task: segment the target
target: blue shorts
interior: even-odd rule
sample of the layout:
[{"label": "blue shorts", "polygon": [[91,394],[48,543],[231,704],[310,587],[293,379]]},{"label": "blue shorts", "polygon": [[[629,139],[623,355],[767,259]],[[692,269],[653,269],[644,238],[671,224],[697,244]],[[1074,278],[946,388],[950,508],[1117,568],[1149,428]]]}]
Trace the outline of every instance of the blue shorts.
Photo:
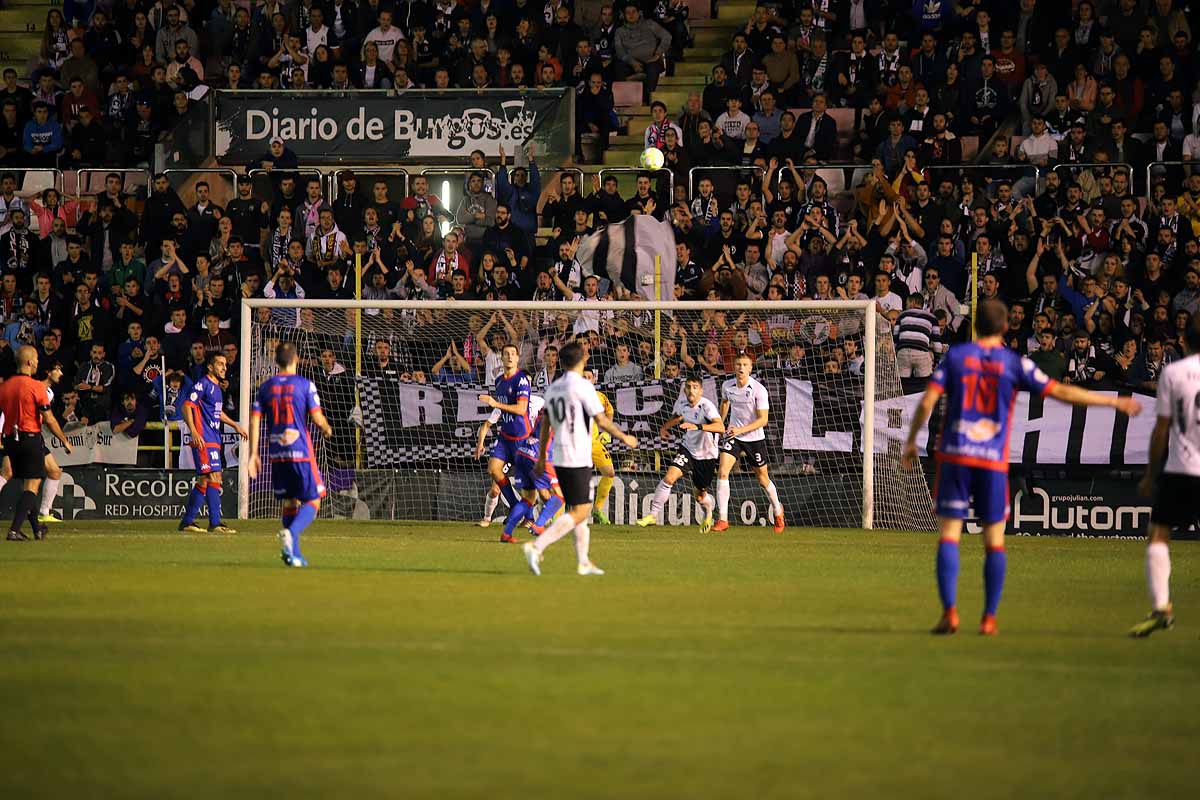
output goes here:
[{"label": "blue shorts", "polygon": [[511,484],[518,490],[525,489],[557,491],[558,483],[553,465],[547,464],[544,473],[539,476],[534,476],[534,467],[536,462],[525,456],[521,456],[515,460],[510,476]]},{"label": "blue shorts", "polygon": [[517,455],[521,442],[520,440],[510,440],[501,436],[496,439],[492,452],[491,457],[510,464],[515,464],[517,459]]},{"label": "blue shorts", "polygon": [[1010,514],[1008,478],[1007,472],[967,466],[945,461],[938,463],[934,491],[937,516],[965,520],[973,502],[976,518],[985,525],[1005,521]]},{"label": "blue shorts", "polygon": [[191,448],[196,474],[201,475],[207,475],[213,472],[222,472],[223,449],[221,443],[210,443],[206,442],[200,447],[191,444]]},{"label": "blue shorts", "polygon": [[271,467],[273,491],[276,499],[293,499],[306,502],[321,499],[326,495],[326,489],[319,470],[315,464],[309,461],[283,461],[272,463]]}]

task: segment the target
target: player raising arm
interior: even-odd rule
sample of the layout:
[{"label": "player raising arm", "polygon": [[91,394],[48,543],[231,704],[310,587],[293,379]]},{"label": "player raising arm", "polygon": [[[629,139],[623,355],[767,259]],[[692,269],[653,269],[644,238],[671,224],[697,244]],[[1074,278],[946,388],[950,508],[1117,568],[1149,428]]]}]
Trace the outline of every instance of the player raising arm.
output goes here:
[{"label": "player raising arm", "polygon": [[501,349],[501,357],[504,373],[496,379],[495,395],[481,394],[479,401],[501,412],[499,433],[488,465],[489,473],[511,509],[516,506],[520,499],[509,483],[506,473],[506,465],[514,464],[519,444],[533,433],[528,407],[531,390],[531,380],[525,372],[519,369],[519,349],[510,343]]},{"label": "player raising arm", "polygon": [[603,571],[591,563],[589,555],[592,461],[592,439],[589,421],[594,418],[598,426],[629,447],[636,447],[636,438],[621,431],[605,413],[594,386],[582,376],[587,359],[586,353],[578,343],[572,342],[562,348],[559,358],[564,374],[553,382],[547,390],[539,437],[539,456],[534,468],[534,475],[542,475],[546,470],[547,454],[553,436],[553,460],[566,507],[564,513],[547,528],[535,542],[526,543],[523,548],[529,570],[539,576],[543,551],[574,529],[578,575],[604,575]]},{"label": "player raising arm", "polygon": [[751,468],[768,497],[776,534],[784,530],[784,510],[779,500],[776,488],[769,476],[764,428],[769,422],[769,403],[767,391],[763,385],[750,376],[754,362],[749,355],[741,354],[734,361],[734,377],[722,383],[720,416],[724,419],[728,413],[729,426],[721,440],[716,494],[719,514],[714,531],[728,530],[729,476],[740,455],[744,454],[751,463]]},{"label": "player raising arm", "polygon": [[297,351],[294,344],[286,342],[277,345],[275,355],[278,373],[261,384],[252,407],[249,439],[250,457],[247,466],[251,480],[256,478],[261,468],[259,453],[260,428],[265,419],[274,495],[282,504],[282,527],[278,534],[281,544],[281,558],[287,567],[304,567],[308,565],[300,551],[300,534],[316,517],[326,489],[316,463],[316,454],[307,426],[310,417],[327,440],[332,437],[332,429],[323,413],[315,386],[307,379],[297,374]]},{"label": "player raising arm", "polygon": [[213,353],[208,357],[205,375],[192,385],[183,403],[183,417],[191,435],[191,448],[196,471],[195,485],[189,494],[187,508],[178,528],[181,532],[200,533],[205,531],[194,523],[203,503],[207,502],[210,533],[237,533],[234,529],[224,525],[221,520],[222,423],[232,426],[244,440],[247,435],[245,430],[223,411],[223,395],[219,384],[226,377],[227,361],[223,354]]},{"label": "player raising arm", "polygon": [[1150,453],[1146,473],[1139,486],[1141,494],[1154,497],[1149,528],[1145,571],[1152,608],[1146,619],[1132,628],[1129,634],[1142,639],[1157,630],[1173,627],[1174,619],[1169,593],[1170,562],[1169,544],[1172,527],[1187,527],[1200,518],[1200,437],[1200,314],[1190,320],[1185,336],[1186,357],[1168,365],[1157,383],[1156,424],[1151,436]]},{"label": "player raising arm", "polygon": [[676,401],[673,410],[674,416],[661,427],[660,435],[665,441],[671,438],[671,430],[677,426],[685,432],[681,445],[656,490],[651,503],[650,513],[637,521],[640,526],[656,525],[675,483],[686,473],[690,474],[695,497],[705,510],[705,516],[700,525],[701,534],[709,532],[713,525],[714,500],[708,493],[717,465],[717,435],[726,432],[718,409],[703,394],[703,385],[699,378],[690,376],[684,384],[684,393]]},{"label": "player raising arm", "polygon": [[904,449],[904,466],[914,468],[918,463],[916,439],[943,393],[946,397],[946,408],[938,450],[935,506],[940,536],[935,570],[944,614],[932,633],[953,634],[960,623],[955,603],[962,524],[972,503],[982,524],[986,551],[984,569],[985,607],[979,633],[994,636],[998,631],[995,617],[1002,591],[1006,569],[1004,534],[1008,513],[1008,457],[1010,412],[1018,390],[1024,389],[1071,404],[1108,406],[1132,417],[1140,411],[1140,405],[1132,398],[1109,396],[1058,383],[1047,376],[1028,359],[1005,347],[1003,338],[1008,330],[1008,309],[998,299],[980,302],[975,323],[977,341],[953,346],[931,377],[925,394],[917,408]]}]

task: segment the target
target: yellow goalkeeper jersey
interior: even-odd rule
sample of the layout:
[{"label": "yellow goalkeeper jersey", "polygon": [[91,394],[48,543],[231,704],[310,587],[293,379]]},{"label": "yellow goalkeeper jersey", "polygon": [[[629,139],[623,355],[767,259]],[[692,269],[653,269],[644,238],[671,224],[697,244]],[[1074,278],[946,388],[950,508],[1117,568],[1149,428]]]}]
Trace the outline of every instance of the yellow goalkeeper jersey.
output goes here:
[{"label": "yellow goalkeeper jersey", "polygon": [[[611,441],[611,435],[601,432],[594,419],[591,423],[591,431],[593,443],[603,445]],[[605,415],[612,419],[613,415],[613,407],[610,401],[603,392],[596,392],[603,407]]]}]

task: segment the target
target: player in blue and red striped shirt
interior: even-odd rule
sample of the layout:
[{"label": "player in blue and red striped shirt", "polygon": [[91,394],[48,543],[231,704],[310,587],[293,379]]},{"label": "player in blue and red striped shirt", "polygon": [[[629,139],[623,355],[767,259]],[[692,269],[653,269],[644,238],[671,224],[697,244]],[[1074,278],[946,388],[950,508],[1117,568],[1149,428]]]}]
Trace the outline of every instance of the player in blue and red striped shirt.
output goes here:
[{"label": "player in blue and red striped shirt", "polygon": [[[529,409],[529,403],[532,383],[527,373],[519,368],[520,353],[517,347],[509,343],[501,349],[501,357],[504,373],[496,379],[494,395],[480,394],[479,401],[502,412],[499,424],[499,433],[488,464],[489,473],[511,508],[518,506],[520,498],[510,484],[504,466],[516,464],[518,448],[533,432]],[[500,541],[512,541],[511,536],[507,537],[503,533]]]},{"label": "player in blue and red striped shirt", "polygon": [[237,533],[234,529],[223,524],[221,518],[222,466],[222,424],[231,425],[244,440],[247,432],[223,411],[223,394],[219,383],[226,377],[227,361],[223,354],[214,353],[208,357],[205,374],[191,386],[183,397],[182,417],[191,435],[191,449],[196,472],[196,482],[189,495],[187,506],[179,527],[181,532],[205,532],[194,523],[202,504],[207,503],[209,514],[209,533]]},{"label": "player in blue and red striped shirt", "polygon": [[262,383],[252,405],[249,470],[250,479],[256,478],[261,466],[258,448],[261,428],[265,423],[267,434],[267,450],[271,465],[273,492],[282,503],[282,528],[279,532],[282,560],[288,567],[304,567],[308,565],[300,550],[300,534],[316,517],[326,490],[316,460],[316,451],[307,427],[310,418],[327,440],[332,436],[332,430],[322,411],[318,394],[312,382],[296,373],[298,357],[295,344],[285,342],[277,345],[275,356],[278,373]]},{"label": "player in blue and red striped shirt", "polygon": [[925,394],[916,411],[904,451],[904,464],[911,468],[918,463],[916,438],[943,393],[946,397],[945,415],[936,454],[937,470],[934,492],[940,537],[935,571],[944,614],[932,633],[947,634],[956,632],[960,620],[955,606],[961,532],[973,500],[975,513],[982,524],[986,552],[984,569],[985,607],[979,633],[994,636],[998,631],[995,617],[1002,591],[1006,568],[1004,533],[1009,512],[1008,461],[1011,416],[1017,392],[1022,389],[1076,405],[1103,405],[1133,417],[1141,409],[1136,400],[1091,392],[1051,380],[1030,360],[1005,347],[1003,339],[1008,329],[1008,308],[998,300],[980,302],[975,323],[977,341],[953,346],[931,378]]}]

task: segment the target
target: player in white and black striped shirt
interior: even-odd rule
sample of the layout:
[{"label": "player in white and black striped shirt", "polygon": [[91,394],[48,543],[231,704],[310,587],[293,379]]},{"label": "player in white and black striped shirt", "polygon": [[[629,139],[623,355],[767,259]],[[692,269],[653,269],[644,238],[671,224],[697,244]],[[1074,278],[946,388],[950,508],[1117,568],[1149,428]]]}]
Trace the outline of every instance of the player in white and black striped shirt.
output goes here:
[{"label": "player in white and black striped shirt", "polygon": [[898,372],[900,378],[914,377],[923,378],[932,375],[934,361],[933,353],[942,349],[940,329],[935,316],[928,310],[924,308],[922,295],[912,294],[907,298],[906,309],[897,317],[893,331],[897,356]]}]

